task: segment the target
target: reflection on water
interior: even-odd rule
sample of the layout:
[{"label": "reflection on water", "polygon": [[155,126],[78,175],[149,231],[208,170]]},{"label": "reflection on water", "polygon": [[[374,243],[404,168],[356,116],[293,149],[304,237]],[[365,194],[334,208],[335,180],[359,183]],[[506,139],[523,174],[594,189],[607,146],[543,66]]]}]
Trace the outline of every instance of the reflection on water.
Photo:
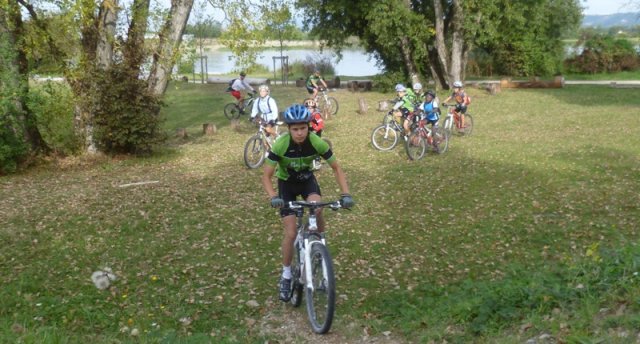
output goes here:
[{"label": "reflection on water", "polygon": [[[342,59],[337,62],[337,57],[333,51],[325,50],[321,55],[318,51],[311,49],[291,49],[283,52],[283,56],[288,56],[290,65],[297,61],[305,61],[309,56],[313,56],[315,60],[320,60],[315,56],[323,56],[331,59],[337,75],[360,76],[365,76],[378,74],[383,71],[376,66],[376,61],[362,50],[344,50]],[[207,56],[207,68],[208,74],[225,74],[231,72],[235,67],[231,51],[214,50],[205,53]],[[280,57],[280,49],[268,49],[261,52],[257,59],[257,63],[266,66],[272,72],[274,67],[273,57]],[[196,61],[195,72],[200,73],[200,63]],[[276,69],[280,69],[280,61],[276,59]]]}]

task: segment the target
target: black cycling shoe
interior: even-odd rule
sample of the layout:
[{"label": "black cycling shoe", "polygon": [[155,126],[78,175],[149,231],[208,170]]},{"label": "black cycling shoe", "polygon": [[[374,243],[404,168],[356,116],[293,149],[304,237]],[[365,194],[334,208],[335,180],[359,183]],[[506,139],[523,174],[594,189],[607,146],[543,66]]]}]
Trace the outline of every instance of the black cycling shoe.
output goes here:
[{"label": "black cycling shoe", "polygon": [[279,299],[284,302],[288,302],[291,298],[291,285],[292,281],[291,279],[281,278],[279,285]]}]

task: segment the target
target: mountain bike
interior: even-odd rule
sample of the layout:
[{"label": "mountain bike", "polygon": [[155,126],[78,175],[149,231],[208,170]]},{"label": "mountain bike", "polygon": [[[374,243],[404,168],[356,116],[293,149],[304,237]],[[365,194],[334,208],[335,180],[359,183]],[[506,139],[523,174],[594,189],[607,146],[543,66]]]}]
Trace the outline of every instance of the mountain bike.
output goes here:
[{"label": "mountain bike", "polygon": [[[298,233],[294,245],[294,257],[292,264],[291,303],[295,308],[301,305],[303,290],[305,295],[308,318],[314,332],[320,334],[328,332],[332,324],[335,308],[335,278],[331,256],[327,248],[325,234],[318,231],[316,216],[316,211],[327,206],[334,211],[343,207],[340,201],[326,202],[321,203],[301,201],[293,201],[288,204],[290,209],[294,210],[297,218],[297,227]],[[309,209],[307,223],[303,222],[305,208]]]},{"label": "mountain bike", "polygon": [[454,112],[455,106],[454,104],[446,104],[444,103],[441,105],[448,109],[447,115],[445,118],[444,123],[442,127],[447,131],[450,137],[454,134],[457,134],[461,136],[470,136],[472,132],[474,123],[472,115],[468,113],[463,114],[459,114]]},{"label": "mountain bike", "polygon": [[[323,114],[327,113],[327,114],[332,116],[337,114],[339,107],[337,99],[328,95],[327,89],[321,86],[317,95],[314,100],[317,104],[318,108]],[[307,98],[301,103],[303,104],[306,102],[304,101],[311,98]]]},{"label": "mountain bike", "polygon": [[[392,114],[397,110],[391,110],[384,116],[382,124],[373,129],[371,136],[371,141],[374,147],[381,151],[388,151],[393,149],[398,144],[400,137],[407,138],[404,131],[402,120]],[[417,116],[413,117],[417,119]]]},{"label": "mountain bike", "polygon": [[435,128],[429,128],[425,125],[426,121],[420,120],[417,126],[409,136],[407,141],[405,141],[405,149],[410,160],[418,160],[423,158],[429,147],[434,153],[443,154],[448,148],[449,135],[447,131],[436,126]]},{"label": "mountain bike", "polygon": [[224,108],[224,113],[226,117],[230,120],[238,119],[241,115],[246,114],[250,112],[252,107],[255,100],[255,92],[251,92],[253,93],[248,93],[248,95],[243,101],[243,106],[242,108],[238,106],[237,102],[227,103]]},{"label": "mountain bike", "polygon": [[[266,123],[261,118],[257,117],[256,122],[258,126],[258,132],[250,138],[248,140],[245,145],[243,158],[245,164],[248,168],[253,169],[260,167],[263,163],[272,145],[276,138],[268,137],[265,128]],[[277,121],[275,127],[276,135],[279,136],[279,126],[284,123]]]}]

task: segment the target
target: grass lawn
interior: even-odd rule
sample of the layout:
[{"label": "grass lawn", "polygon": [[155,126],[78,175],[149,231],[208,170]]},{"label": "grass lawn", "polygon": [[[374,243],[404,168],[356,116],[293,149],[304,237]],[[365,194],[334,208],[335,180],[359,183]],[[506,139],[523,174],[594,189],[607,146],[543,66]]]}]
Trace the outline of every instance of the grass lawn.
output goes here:
[{"label": "grass lawn", "polygon": [[[242,163],[243,144],[255,131],[245,123],[233,128],[221,111],[232,98],[222,91],[227,85],[171,84],[165,102],[166,130],[172,135],[177,128],[187,128],[189,139],[171,139],[169,146],[151,158],[72,158],[0,179],[0,343],[34,343],[226,343],[305,342],[313,343],[386,342],[483,342],[522,343],[546,334],[565,342],[634,342],[640,327],[639,233],[640,221],[640,100],[637,90],[590,86],[569,86],[563,89],[506,90],[495,96],[470,88],[475,127],[472,137],[453,139],[446,154],[409,162],[401,146],[390,152],[376,152],[369,143],[371,130],[383,117],[375,109],[378,100],[388,99],[390,94],[333,92],[340,103],[340,113],[327,121],[326,133],[346,173],[357,205],[353,211],[327,212],[328,240],[336,269],[338,304],[333,329],[324,338],[313,335],[306,324],[304,307],[296,310],[277,301],[276,286],[280,270],[281,223],[260,185],[261,170],[247,170]],[[274,88],[272,94],[282,108],[307,96],[303,88]],[[325,166],[317,174],[325,198],[334,199],[340,194],[330,169]],[[106,291],[97,289],[91,281],[92,272],[109,266],[117,278]],[[358,97],[364,97],[370,108],[367,115],[356,114]],[[202,136],[202,123],[214,123],[219,131],[213,136]],[[139,181],[156,183],[125,186]]]}]

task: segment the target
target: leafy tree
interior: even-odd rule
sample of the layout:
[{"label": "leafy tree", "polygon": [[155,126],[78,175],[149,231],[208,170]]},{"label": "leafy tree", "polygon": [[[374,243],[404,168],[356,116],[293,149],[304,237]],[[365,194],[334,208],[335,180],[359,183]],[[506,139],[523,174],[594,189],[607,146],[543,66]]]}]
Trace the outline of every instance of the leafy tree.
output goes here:
[{"label": "leafy tree", "polygon": [[[46,42],[46,46],[54,57],[61,61],[62,70],[76,97],[75,122],[78,134],[86,138],[85,145],[90,153],[99,147],[109,149],[110,145],[98,144],[93,132],[104,128],[95,128],[95,114],[113,102],[140,101],[144,105],[143,97],[121,98],[119,92],[108,92],[107,84],[95,75],[109,75],[110,70],[116,66],[118,73],[124,73],[129,77],[120,79],[130,84],[124,86],[137,88],[142,87],[138,80],[142,64],[150,55],[152,62],[151,70],[144,86],[152,96],[159,98],[163,95],[176,60],[183,33],[193,4],[193,0],[172,0],[170,9],[165,14],[155,44],[145,44],[145,36],[149,22],[152,17],[150,9],[150,0],[133,0],[130,9],[130,21],[117,31],[118,15],[122,9],[118,0],[39,1],[39,5],[57,9],[55,22],[60,24],[54,28],[49,25],[55,21],[46,12],[27,0],[17,0],[29,13],[34,30],[39,34],[39,42]],[[146,110],[152,112],[157,119],[158,108],[150,105]],[[68,41],[74,41],[76,44],[65,44],[55,37],[63,37]],[[132,94],[148,94],[143,90],[135,92],[129,90]],[[133,111],[136,114],[148,118],[147,114]],[[95,99],[103,100],[105,104],[96,103]],[[137,104],[128,104],[130,108],[137,108]],[[127,109],[126,105],[118,109]]]},{"label": "leafy tree", "polygon": [[401,71],[415,82],[414,74],[430,72],[437,84],[444,87],[455,80],[463,79],[469,53],[474,49],[483,49],[493,55],[497,55],[494,64],[515,75],[524,75],[549,72],[559,65],[555,57],[562,45],[559,39],[567,28],[577,25],[580,19],[580,8],[577,0],[561,1],[554,0],[518,1],[503,0],[433,1],[403,0],[373,0],[369,1],[327,0],[320,2],[312,0],[296,0],[297,6],[304,11],[312,36],[326,40],[327,44],[339,50],[348,45],[348,38],[353,35],[359,37],[364,48],[382,63],[388,72]]},{"label": "leafy tree", "polygon": [[29,153],[37,153],[48,149],[37,127],[36,119],[28,105],[27,101],[29,88],[28,77],[28,64],[24,33],[25,29],[19,4],[15,1],[5,0],[0,0],[0,173],[11,172],[17,167],[17,163]]}]

